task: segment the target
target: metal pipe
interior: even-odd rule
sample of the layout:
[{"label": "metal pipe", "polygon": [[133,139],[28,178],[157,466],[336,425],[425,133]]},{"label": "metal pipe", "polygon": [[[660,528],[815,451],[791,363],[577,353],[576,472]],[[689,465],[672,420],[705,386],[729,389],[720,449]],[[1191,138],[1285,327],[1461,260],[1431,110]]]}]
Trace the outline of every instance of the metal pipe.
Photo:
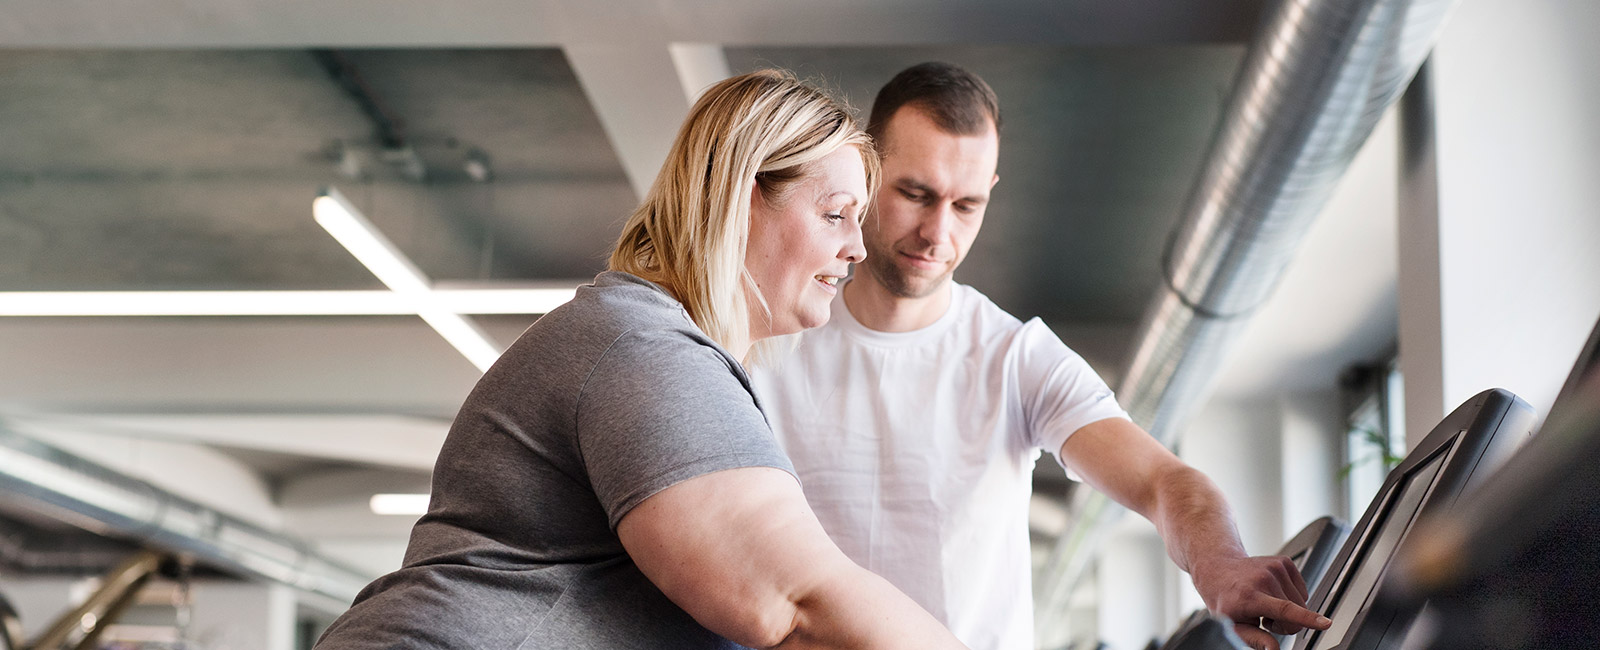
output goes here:
[{"label": "metal pipe", "polygon": [[[1206,395],[1223,359],[1249,317],[1270,296],[1316,215],[1384,112],[1393,104],[1427,55],[1456,0],[1282,0],[1272,10],[1248,52],[1207,159],[1163,257],[1164,285],[1140,325],[1119,394],[1130,415],[1163,443],[1173,447],[1179,426]],[[1037,620],[1042,641],[1054,630],[1063,604],[1087,563],[1087,556],[1122,509],[1095,492],[1075,504],[1081,514],[1058,542],[1036,589]]]},{"label": "metal pipe", "polygon": [[1394,104],[1425,58],[1455,0],[1288,0],[1280,4],[1246,58],[1223,123],[1177,228],[1172,233],[1162,262],[1166,284],[1146,314],[1119,392],[1131,415],[1164,443],[1172,444],[1178,426],[1203,396],[1240,328],[1273,291],[1318,213],[1384,112]]},{"label": "metal pipe", "polygon": [[0,427],[0,499],[100,535],[128,539],[237,574],[276,581],[300,589],[307,604],[337,612],[342,611],[373,576],[318,554],[304,540],[269,530],[212,509],[15,432]]}]

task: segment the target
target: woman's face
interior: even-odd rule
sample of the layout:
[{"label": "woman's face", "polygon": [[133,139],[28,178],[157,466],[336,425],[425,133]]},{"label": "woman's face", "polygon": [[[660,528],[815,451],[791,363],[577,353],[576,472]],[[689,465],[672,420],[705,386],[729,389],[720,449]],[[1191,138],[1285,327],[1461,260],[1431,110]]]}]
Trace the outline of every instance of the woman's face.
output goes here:
[{"label": "woman's face", "polygon": [[770,202],[759,189],[752,193],[750,234],[747,246],[746,266],[765,299],[771,313],[770,322],[756,301],[751,301],[751,340],[794,333],[825,324],[830,316],[830,304],[838,290],[837,283],[848,274],[849,264],[865,258],[860,222],[867,194],[866,177],[859,148],[845,145],[816,163],[813,172],[790,187],[782,199]]}]

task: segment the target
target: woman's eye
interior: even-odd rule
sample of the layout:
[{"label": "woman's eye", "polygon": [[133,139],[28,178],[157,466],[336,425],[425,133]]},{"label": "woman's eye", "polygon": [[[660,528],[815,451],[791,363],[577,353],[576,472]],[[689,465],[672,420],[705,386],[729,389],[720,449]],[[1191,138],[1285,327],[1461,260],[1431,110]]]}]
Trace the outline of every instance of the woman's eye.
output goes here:
[{"label": "woman's eye", "polygon": [[825,219],[829,220],[831,222],[837,222],[841,221],[845,218],[842,214],[838,213],[828,213],[823,215]]}]

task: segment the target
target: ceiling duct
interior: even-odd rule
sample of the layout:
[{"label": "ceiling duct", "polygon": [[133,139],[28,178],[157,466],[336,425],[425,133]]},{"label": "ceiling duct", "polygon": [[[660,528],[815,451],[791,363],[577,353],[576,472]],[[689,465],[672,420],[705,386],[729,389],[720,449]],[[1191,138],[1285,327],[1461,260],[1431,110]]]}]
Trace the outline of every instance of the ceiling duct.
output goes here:
[{"label": "ceiling duct", "polygon": [[[1206,161],[1162,258],[1165,283],[1141,323],[1118,394],[1133,419],[1170,447],[1178,427],[1208,391],[1220,365],[1250,315],[1267,300],[1317,214],[1382,115],[1402,93],[1423,62],[1456,0],[1283,0],[1272,7],[1245,58]],[[1041,641],[1060,611],[1096,540],[1119,509],[1097,493],[1077,503],[1075,522],[1058,541],[1036,587]]]},{"label": "ceiling duct", "polygon": [[0,501],[102,535],[152,546],[224,571],[284,583],[312,597],[304,603],[336,613],[344,610],[372,576],[319,555],[305,541],[260,527],[173,494],[144,481],[133,478],[7,429],[0,428]]}]

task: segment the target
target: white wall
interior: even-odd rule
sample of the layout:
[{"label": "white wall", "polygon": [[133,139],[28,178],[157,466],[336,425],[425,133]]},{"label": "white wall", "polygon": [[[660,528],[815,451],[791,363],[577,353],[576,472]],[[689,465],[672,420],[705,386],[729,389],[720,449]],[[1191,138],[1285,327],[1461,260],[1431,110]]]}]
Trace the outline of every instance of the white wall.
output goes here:
[{"label": "white wall", "polygon": [[45,576],[7,575],[0,576],[0,591],[15,609],[22,625],[24,638],[31,641],[70,607],[82,602],[73,598],[76,586],[84,582],[84,578]]},{"label": "white wall", "polygon": [[1280,505],[1282,515],[1281,542],[1290,539],[1311,522],[1323,516],[1336,515],[1344,511],[1343,492],[1340,488],[1341,442],[1344,432],[1341,425],[1345,419],[1338,390],[1284,395],[1279,402],[1282,441],[1280,469],[1282,490]]},{"label": "white wall", "polygon": [[[1500,386],[1518,394],[1544,414],[1600,311],[1600,177],[1600,75],[1600,4],[1590,0],[1466,0],[1452,18],[1435,53],[1439,210],[1437,232],[1439,253],[1441,386],[1408,380],[1408,390],[1438,391],[1446,412],[1483,389]],[[1412,414],[1413,422],[1440,419],[1442,413]],[[1426,434],[1408,425],[1410,437]]]},{"label": "white wall", "polygon": [[192,586],[193,612],[190,635],[198,646],[210,650],[292,650],[295,642],[296,597],[292,589],[283,585],[236,582],[202,581]]},{"label": "white wall", "polygon": [[[191,641],[208,650],[293,650],[297,602],[294,590],[283,585],[212,579],[202,579],[192,582],[191,593],[193,605],[189,633]],[[5,575],[0,582],[0,590],[17,610],[27,639],[32,640],[64,613],[82,603],[96,588],[99,579],[92,577],[70,577]]]},{"label": "white wall", "polygon": [[1283,527],[1281,502],[1283,491],[1281,466],[1282,450],[1281,419],[1274,401],[1212,401],[1186,427],[1178,449],[1180,457],[1212,479],[1226,496],[1233,509],[1241,539],[1250,554],[1272,553],[1281,543]]},{"label": "white wall", "polygon": [[1163,543],[1152,524],[1137,515],[1125,515],[1108,535],[1098,561],[1100,595],[1097,626],[1101,639],[1112,650],[1142,650],[1151,639],[1161,637],[1172,629],[1171,615],[1165,608],[1166,599],[1162,598],[1166,577],[1163,565],[1169,565]]}]

